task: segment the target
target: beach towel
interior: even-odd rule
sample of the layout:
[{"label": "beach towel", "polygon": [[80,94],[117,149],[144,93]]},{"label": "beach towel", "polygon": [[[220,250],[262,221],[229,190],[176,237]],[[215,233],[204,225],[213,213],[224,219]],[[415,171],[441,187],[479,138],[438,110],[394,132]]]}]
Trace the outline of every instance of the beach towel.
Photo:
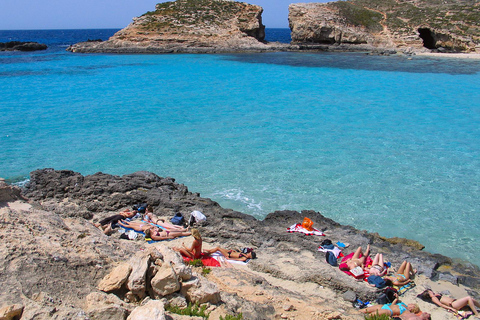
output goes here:
[{"label": "beach towel", "polygon": [[415,287],[416,286],[415,282],[412,281],[404,285],[399,287],[400,286],[394,286],[395,289],[397,289],[398,293],[399,296],[403,294],[407,291]]},{"label": "beach towel", "polygon": [[[203,253],[200,259],[203,265],[207,267],[219,267],[221,266],[219,261],[218,261],[211,256],[203,255]],[[187,262],[195,260],[195,259],[188,257],[182,256],[185,263],[186,262]]]},{"label": "beach towel", "polygon": [[301,223],[297,223],[288,228],[287,227],[287,232],[291,233],[296,232],[302,233],[306,235],[312,235],[321,236],[325,236],[325,234],[317,229],[312,227],[312,230],[310,231],[304,228]]},{"label": "beach towel", "polygon": [[146,238],[144,232],[133,230],[135,229],[125,227],[118,225],[122,228],[120,230],[124,229],[123,230],[121,233],[127,234],[128,239],[132,240],[138,238],[136,237],[132,237],[132,232],[142,236],[148,244],[162,241],[170,241],[179,238],[183,238],[181,237],[177,237],[173,239],[155,240],[154,240],[150,238]]}]

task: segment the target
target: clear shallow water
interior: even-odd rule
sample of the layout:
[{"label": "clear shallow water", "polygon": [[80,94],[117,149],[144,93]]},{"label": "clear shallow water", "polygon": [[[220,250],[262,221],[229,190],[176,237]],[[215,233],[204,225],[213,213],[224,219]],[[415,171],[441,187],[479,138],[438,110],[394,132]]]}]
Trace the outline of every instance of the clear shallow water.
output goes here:
[{"label": "clear shallow water", "polygon": [[21,38],[11,39],[15,31],[0,32],[0,41],[34,40],[52,45],[47,51],[30,53],[0,53],[0,149],[0,176],[19,181],[38,168],[72,169],[86,175],[100,171],[118,175],[141,170],[152,171],[161,176],[172,176],[195,192],[218,201],[221,205],[262,218],[270,212],[283,209],[314,209],[339,222],[389,236],[407,237],[420,241],[429,251],[469,260],[480,266],[478,254],[480,216],[480,61],[369,56],[361,54],[285,53],[222,55],[81,55],[65,52],[65,45],[87,39],[108,38],[115,30],[64,31],[21,31]]}]

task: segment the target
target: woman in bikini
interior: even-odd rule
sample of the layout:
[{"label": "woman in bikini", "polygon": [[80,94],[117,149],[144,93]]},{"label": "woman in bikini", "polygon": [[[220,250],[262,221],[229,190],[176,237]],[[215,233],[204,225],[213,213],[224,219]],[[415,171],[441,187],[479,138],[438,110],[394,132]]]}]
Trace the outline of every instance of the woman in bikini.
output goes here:
[{"label": "woman in bikini", "polygon": [[217,247],[210,250],[206,250],[205,253],[209,255],[218,251],[226,258],[230,260],[242,261],[246,261],[250,259],[254,259],[257,257],[256,256],[255,252],[251,251],[247,253],[243,253],[235,250],[229,250],[219,247]]},{"label": "woman in bikini", "polygon": [[478,317],[479,314],[476,307],[480,307],[480,303],[471,297],[469,296],[459,299],[454,299],[439,293],[436,293],[429,289],[428,289],[423,292],[416,297],[418,297],[425,301],[433,303],[439,306],[455,313],[458,313],[458,311],[467,306],[469,307],[474,314]]},{"label": "woman in bikini", "polygon": [[[172,239],[178,237],[191,235],[191,232],[183,232],[179,231],[163,230],[148,223],[138,222],[130,222],[121,220],[117,223],[122,226],[126,228],[130,228],[136,231],[144,232],[146,237],[150,237],[153,240],[159,240]],[[148,232],[148,236],[147,235]]]},{"label": "woman in bikini", "polygon": [[378,252],[375,256],[371,266],[368,271],[370,275],[374,275],[382,277],[387,274],[388,269],[385,266],[383,258],[383,254],[379,253]]},{"label": "woman in bikini", "polygon": [[145,214],[143,220],[143,221],[157,225],[166,230],[173,231],[188,232],[190,228],[184,228],[180,226],[165,222],[165,220],[159,218],[154,216],[153,211],[153,207],[149,204],[146,208]]},{"label": "woman in bikini", "polygon": [[414,304],[410,304],[406,305],[405,303],[398,301],[398,294],[395,298],[391,304],[377,305],[365,308],[360,310],[362,312],[368,314],[376,314],[380,315],[384,314],[391,317],[396,316],[400,316],[403,312],[408,312],[416,314],[420,311],[418,305]]},{"label": "woman in bikini", "polygon": [[344,271],[349,271],[357,267],[361,267],[363,270],[365,267],[365,262],[370,253],[370,245],[367,245],[367,248],[364,254],[360,245],[357,249],[351,258],[339,265],[339,268]]},{"label": "woman in bikini", "polygon": [[171,248],[174,250],[178,252],[184,256],[194,259],[200,259],[202,256],[202,241],[203,243],[199,230],[194,228],[195,229],[191,229],[191,234],[194,238],[194,240],[190,248],[186,247],[184,243],[182,243],[183,248]]},{"label": "woman in bikini", "polygon": [[107,235],[108,235],[112,232],[115,225],[121,220],[134,217],[137,213],[139,211],[135,210],[131,211],[130,209],[124,209],[126,210],[122,211],[118,214],[103,219],[96,223],[94,223],[94,226],[100,229]]},{"label": "woman in bikini", "polygon": [[393,285],[401,287],[402,286],[413,281],[409,278],[415,274],[415,270],[412,267],[411,263],[406,261],[403,261],[400,267],[397,272],[397,273],[392,276],[388,276],[383,279],[386,281],[387,286],[391,286]]}]

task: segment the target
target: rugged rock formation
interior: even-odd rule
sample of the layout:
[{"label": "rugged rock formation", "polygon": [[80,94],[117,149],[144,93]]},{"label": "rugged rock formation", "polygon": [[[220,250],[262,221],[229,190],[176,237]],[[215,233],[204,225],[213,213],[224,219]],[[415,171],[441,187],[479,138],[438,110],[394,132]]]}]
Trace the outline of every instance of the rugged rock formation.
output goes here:
[{"label": "rugged rock formation", "polygon": [[0,42],[0,51],[28,51],[45,50],[47,49],[47,45],[38,43],[36,42],[28,42],[13,41],[9,42]]},{"label": "rugged rock formation", "polygon": [[[344,253],[352,251],[358,245],[371,244],[373,251],[383,253],[395,267],[407,258],[417,268],[419,277],[465,285],[472,296],[479,297],[480,270],[475,266],[423,251],[420,244],[403,239],[387,239],[337,223],[313,211],[280,211],[269,214],[262,222],[250,216],[221,207],[215,202],[188,191],[187,187],[177,183],[171,178],[163,178],[148,172],[139,172],[119,177],[100,173],[85,177],[73,171],[46,169],[32,172],[30,183],[22,192],[30,201],[17,200],[17,191],[7,193],[16,195],[0,202],[0,281],[5,289],[0,292],[0,317],[30,319],[140,319],[147,313],[157,315],[157,319],[180,318],[165,311],[164,306],[185,306],[189,302],[205,303],[213,319],[230,314],[243,314],[243,319],[272,319],[276,318],[315,319],[363,319],[363,315],[350,306],[357,296],[363,300],[373,300],[378,292],[325,263],[325,255],[316,251],[323,237],[309,236],[286,232],[286,227],[299,222],[306,216],[334,242],[339,241],[352,244]],[[125,207],[144,202],[154,205],[156,215],[168,218],[180,211],[186,217],[194,210],[201,210],[208,218],[199,225],[206,249],[219,245],[227,248],[252,247],[256,249],[258,258],[241,268],[213,268],[209,274],[202,276],[202,269],[184,265],[179,255],[169,248],[191,242],[189,238],[149,244],[139,237],[136,241],[120,239],[118,232],[108,237],[92,225],[90,218],[96,221]]]},{"label": "rugged rock formation", "polygon": [[419,0],[409,1],[397,0],[389,1],[367,0],[354,0],[323,3],[293,4],[289,5],[289,22],[292,33],[292,43],[304,49],[312,48],[337,50],[378,50],[412,52],[434,50],[441,52],[457,52],[480,53],[480,7],[478,1],[470,0],[463,1],[455,0]]},{"label": "rugged rock formation", "polygon": [[245,3],[225,0],[179,0],[172,2],[158,3],[155,10],[134,19],[133,23],[118,32],[107,41],[103,42],[86,42],[73,45],[66,50],[74,52],[147,53],[170,53],[175,52],[202,53],[252,51],[265,51],[272,50],[272,46],[264,43],[265,31],[261,16],[263,9],[258,6]]}]

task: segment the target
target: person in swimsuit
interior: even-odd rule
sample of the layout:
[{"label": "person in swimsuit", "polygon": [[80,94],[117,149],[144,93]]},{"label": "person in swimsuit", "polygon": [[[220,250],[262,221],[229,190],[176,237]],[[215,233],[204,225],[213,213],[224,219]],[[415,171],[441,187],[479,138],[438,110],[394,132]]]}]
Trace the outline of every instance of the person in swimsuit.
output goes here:
[{"label": "person in swimsuit", "polygon": [[351,258],[339,265],[340,270],[348,271],[353,269],[359,266],[363,269],[365,268],[365,262],[370,253],[370,245],[367,245],[367,248],[364,254],[362,251],[362,247],[361,246],[357,248],[357,249]]},{"label": "person in swimsuit", "polygon": [[178,237],[191,235],[191,232],[186,232],[166,230],[161,230],[157,227],[150,225],[152,224],[141,222],[130,222],[121,220],[118,224],[126,228],[130,228],[136,231],[144,232],[147,238],[147,232],[152,240],[159,240],[172,239]]},{"label": "person in swimsuit", "polygon": [[383,279],[386,281],[387,286],[391,286],[395,285],[400,287],[413,281],[409,278],[415,274],[415,270],[412,267],[411,263],[406,261],[403,261],[399,269],[398,269],[397,273],[392,276],[388,276]]},{"label": "person in swimsuit", "polygon": [[255,259],[256,257],[256,253],[252,251],[247,253],[243,253],[235,250],[229,250],[219,247],[217,247],[210,250],[205,250],[205,254],[209,255],[218,251],[226,258],[230,260],[242,261],[246,261],[250,259]]},{"label": "person in swimsuit", "polygon": [[153,211],[153,207],[149,204],[146,208],[145,214],[143,220],[143,221],[157,225],[166,230],[173,231],[188,232],[190,228],[184,228],[180,226],[165,222],[165,220],[159,218],[154,216]]},{"label": "person in swimsuit", "polygon": [[464,307],[468,306],[477,318],[479,314],[476,307],[480,307],[480,303],[471,297],[469,296],[459,299],[454,299],[439,293],[436,293],[429,289],[428,289],[423,292],[416,297],[418,297],[425,301],[433,303],[452,312],[457,313]]},{"label": "person in swimsuit", "polygon": [[378,252],[375,256],[371,266],[368,271],[370,275],[374,275],[382,277],[387,274],[388,269],[386,268],[385,267],[384,263],[383,254],[379,253]]},{"label": "person in swimsuit", "polygon": [[153,240],[158,241],[177,238],[178,237],[191,235],[191,233],[189,232],[171,231],[163,230],[157,227],[153,226],[150,227],[144,230],[145,236],[145,238],[149,238]]},{"label": "person in swimsuit", "polygon": [[109,235],[112,231],[114,227],[118,222],[127,218],[131,218],[135,216],[136,215],[138,211],[136,210],[131,211],[128,209],[124,209],[126,210],[122,211],[118,214],[103,219],[96,223],[94,223],[94,226],[100,229],[107,235]]},{"label": "person in swimsuit", "polygon": [[380,315],[384,314],[391,317],[395,316],[399,316],[405,312],[418,313],[420,310],[417,304],[410,304],[406,305],[405,303],[398,301],[398,295],[395,295],[395,299],[391,304],[377,305],[365,308],[360,310],[362,312],[368,314],[376,314]]},{"label": "person in swimsuit", "polygon": [[191,229],[191,235],[193,236],[194,240],[190,248],[187,248],[183,242],[182,244],[183,248],[171,248],[174,250],[178,252],[184,256],[194,259],[200,259],[202,256],[202,241],[203,243],[199,230],[194,228],[195,229]]}]

